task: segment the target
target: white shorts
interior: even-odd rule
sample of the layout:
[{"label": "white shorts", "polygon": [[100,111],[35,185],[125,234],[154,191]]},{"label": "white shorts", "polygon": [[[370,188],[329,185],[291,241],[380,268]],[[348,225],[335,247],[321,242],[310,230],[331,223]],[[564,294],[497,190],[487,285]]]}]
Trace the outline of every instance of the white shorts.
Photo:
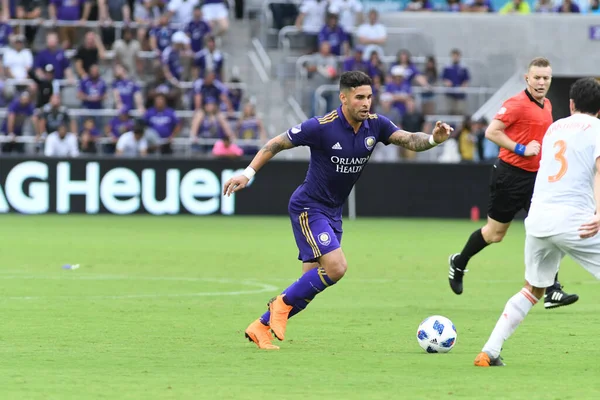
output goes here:
[{"label": "white shorts", "polygon": [[215,20],[228,19],[228,10],[223,3],[217,3],[215,4],[207,4],[202,6],[202,11],[204,21],[211,21]]},{"label": "white shorts", "polygon": [[554,282],[555,276],[558,271],[561,260],[565,255],[569,255],[570,257],[598,279],[600,279],[600,233],[591,238],[585,239],[580,239],[577,233],[565,233],[541,238],[529,235],[526,235],[525,247],[525,278],[533,287],[545,288],[551,286]]}]

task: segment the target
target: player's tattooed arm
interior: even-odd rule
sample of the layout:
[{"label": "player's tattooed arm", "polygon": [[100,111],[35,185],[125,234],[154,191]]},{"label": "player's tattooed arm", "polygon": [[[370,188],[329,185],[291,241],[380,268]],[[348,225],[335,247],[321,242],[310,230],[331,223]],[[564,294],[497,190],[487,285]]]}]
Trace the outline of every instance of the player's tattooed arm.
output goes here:
[{"label": "player's tattooed arm", "polygon": [[294,147],[287,134],[285,132],[268,141],[259,153],[264,153],[268,154],[272,157],[278,153],[283,150],[290,149]]},{"label": "player's tattooed arm", "polygon": [[389,138],[389,143],[397,145],[403,147],[410,150],[419,152],[424,151],[430,149],[434,147],[429,141],[430,135],[421,132],[415,133],[402,130],[398,130],[392,134]]},{"label": "player's tattooed arm", "polygon": [[250,165],[256,172],[277,154],[283,150],[290,149],[294,147],[293,143],[290,140],[286,132],[279,135],[269,140],[256,155]]}]

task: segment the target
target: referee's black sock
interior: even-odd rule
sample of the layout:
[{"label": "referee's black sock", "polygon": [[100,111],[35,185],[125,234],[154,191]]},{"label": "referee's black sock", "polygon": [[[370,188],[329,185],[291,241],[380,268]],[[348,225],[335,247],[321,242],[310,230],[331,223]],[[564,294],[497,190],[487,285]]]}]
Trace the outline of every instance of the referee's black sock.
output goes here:
[{"label": "referee's black sock", "polygon": [[461,252],[459,256],[454,259],[454,265],[458,268],[464,270],[471,257],[475,255],[488,245],[483,236],[480,228],[472,233],[467,242],[465,246]]},{"label": "referee's black sock", "polygon": [[546,294],[551,293],[556,290],[561,288],[561,286],[558,280],[558,271],[555,276],[554,284],[553,285],[546,288]]}]

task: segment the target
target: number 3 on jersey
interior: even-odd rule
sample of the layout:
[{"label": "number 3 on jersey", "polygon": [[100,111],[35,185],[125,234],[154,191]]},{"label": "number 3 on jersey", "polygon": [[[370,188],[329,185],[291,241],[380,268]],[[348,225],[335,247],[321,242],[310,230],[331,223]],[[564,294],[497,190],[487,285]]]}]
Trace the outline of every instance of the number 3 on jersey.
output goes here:
[{"label": "number 3 on jersey", "polygon": [[566,141],[560,140],[554,144],[554,148],[557,149],[554,157],[560,164],[560,168],[557,174],[548,177],[548,182],[552,183],[558,181],[566,174],[568,167],[568,163],[565,157],[565,153],[567,149]]}]

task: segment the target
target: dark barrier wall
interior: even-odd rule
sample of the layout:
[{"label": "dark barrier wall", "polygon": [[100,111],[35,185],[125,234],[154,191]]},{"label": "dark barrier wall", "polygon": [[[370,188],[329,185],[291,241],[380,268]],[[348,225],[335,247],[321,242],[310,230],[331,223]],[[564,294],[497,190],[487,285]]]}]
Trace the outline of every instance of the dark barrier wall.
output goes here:
[{"label": "dark barrier wall", "polygon": [[[210,161],[166,159],[125,160],[121,159],[77,159],[73,160],[0,158],[0,213],[15,212],[31,214],[44,213],[96,213],[130,214],[134,213],[207,215],[211,214],[278,215],[286,214],[289,197],[305,177],[307,162],[272,162],[263,169],[245,190],[228,199],[221,195],[222,186],[225,181],[245,168],[248,161]],[[487,200],[490,165],[392,164],[371,163],[366,168],[356,188],[357,216],[468,217],[472,206],[479,206],[484,216]]]}]

